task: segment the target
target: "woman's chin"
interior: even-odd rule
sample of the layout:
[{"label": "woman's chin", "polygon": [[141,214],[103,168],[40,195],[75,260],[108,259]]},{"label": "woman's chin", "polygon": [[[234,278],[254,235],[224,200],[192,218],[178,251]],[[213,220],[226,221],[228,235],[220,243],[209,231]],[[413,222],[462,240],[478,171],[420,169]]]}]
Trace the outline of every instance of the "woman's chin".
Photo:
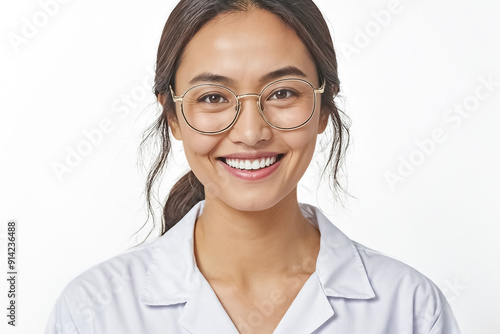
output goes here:
[{"label": "woman's chin", "polygon": [[213,202],[217,202],[221,205],[229,209],[245,212],[255,212],[264,211],[272,208],[281,203],[285,204],[290,197],[293,196],[296,198],[295,194],[290,193],[286,194],[282,194],[274,193],[268,189],[262,192],[257,191],[251,192],[247,191],[239,194],[232,193],[225,196],[211,196],[206,193],[206,203],[210,205]]}]

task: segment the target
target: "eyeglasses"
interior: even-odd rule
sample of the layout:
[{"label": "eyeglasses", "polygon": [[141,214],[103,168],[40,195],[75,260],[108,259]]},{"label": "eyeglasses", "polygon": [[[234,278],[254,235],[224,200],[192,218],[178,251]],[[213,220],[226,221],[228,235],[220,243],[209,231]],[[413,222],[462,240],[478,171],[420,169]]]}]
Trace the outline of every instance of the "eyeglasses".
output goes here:
[{"label": "eyeglasses", "polygon": [[316,105],[316,93],[323,94],[325,87],[325,80],[319,89],[315,89],[313,85],[304,79],[280,79],[265,86],[259,94],[250,93],[238,95],[228,88],[217,84],[202,84],[189,88],[182,96],[175,96],[172,87],[169,87],[174,102],[180,102],[182,115],[188,126],[196,132],[204,134],[219,134],[229,129],[235,124],[241,109],[240,99],[248,97],[258,97],[257,106],[260,114],[267,124],[276,129],[286,131],[298,129],[308,123],[313,116]]}]

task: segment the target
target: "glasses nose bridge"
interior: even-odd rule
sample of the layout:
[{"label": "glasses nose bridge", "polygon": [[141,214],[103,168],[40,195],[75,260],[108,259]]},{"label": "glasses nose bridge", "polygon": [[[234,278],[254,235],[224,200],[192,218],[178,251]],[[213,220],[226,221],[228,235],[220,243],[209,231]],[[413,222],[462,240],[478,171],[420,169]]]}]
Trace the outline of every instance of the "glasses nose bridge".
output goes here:
[{"label": "glasses nose bridge", "polygon": [[240,99],[250,97],[256,97],[257,99],[256,103],[260,113],[260,100],[261,94],[251,93],[246,93],[244,94],[236,95],[237,103],[238,103],[238,107],[239,109],[241,107],[241,103]]},{"label": "glasses nose bridge", "polygon": [[236,97],[238,101],[238,103],[240,99],[248,97],[256,97],[259,101],[260,97],[260,94],[252,93],[245,93],[247,94],[236,95]]},{"label": "glasses nose bridge", "polygon": [[260,98],[260,94],[250,93],[245,93],[247,94],[236,95],[236,97],[238,100],[245,97],[254,96],[259,99]]}]

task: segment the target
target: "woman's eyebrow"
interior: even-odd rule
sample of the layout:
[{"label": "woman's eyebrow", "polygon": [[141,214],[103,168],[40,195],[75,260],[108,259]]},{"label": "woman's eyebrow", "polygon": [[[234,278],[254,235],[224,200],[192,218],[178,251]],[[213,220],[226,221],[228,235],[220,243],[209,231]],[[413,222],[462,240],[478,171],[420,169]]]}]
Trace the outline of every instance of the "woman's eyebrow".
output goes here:
[{"label": "woman's eyebrow", "polygon": [[264,75],[259,79],[260,83],[264,84],[270,82],[270,81],[278,79],[285,76],[297,76],[305,78],[306,76],[307,75],[298,68],[294,66],[288,66],[283,68],[282,68]]},{"label": "woman's eyebrow", "polygon": [[196,76],[192,79],[189,82],[190,85],[202,82],[208,82],[220,84],[228,86],[232,85],[236,82],[232,79],[228,77],[220,75],[205,72],[200,74]]},{"label": "woman's eyebrow", "polygon": [[[289,66],[273,71],[262,76],[259,80],[260,83],[263,84],[267,83],[285,76],[293,76],[306,77],[305,73],[301,71],[301,70],[294,66]],[[195,76],[195,77],[188,82],[191,85],[203,82],[207,82],[219,84],[227,86],[235,86],[235,80],[231,78],[224,76],[216,74],[205,72]]]}]

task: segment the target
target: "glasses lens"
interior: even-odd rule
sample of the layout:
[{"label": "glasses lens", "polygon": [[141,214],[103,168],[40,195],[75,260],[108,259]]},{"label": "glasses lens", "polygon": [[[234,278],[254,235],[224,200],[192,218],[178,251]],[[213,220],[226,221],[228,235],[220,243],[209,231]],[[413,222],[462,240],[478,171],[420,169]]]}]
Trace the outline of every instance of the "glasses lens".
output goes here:
[{"label": "glasses lens", "polygon": [[314,89],[306,82],[298,80],[281,80],[270,85],[263,91],[261,99],[261,109],[266,120],[271,124],[279,128],[288,129],[300,126],[307,122],[313,114],[315,102]]},{"label": "glasses lens", "polygon": [[234,120],[237,113],[237,102],[235,96],[227,89],[223,87],[212,85],[200,85],[192,88],[183,96],[183,112],[188,124],[199,131],[206,132],[216,132],[226,129]]}]

